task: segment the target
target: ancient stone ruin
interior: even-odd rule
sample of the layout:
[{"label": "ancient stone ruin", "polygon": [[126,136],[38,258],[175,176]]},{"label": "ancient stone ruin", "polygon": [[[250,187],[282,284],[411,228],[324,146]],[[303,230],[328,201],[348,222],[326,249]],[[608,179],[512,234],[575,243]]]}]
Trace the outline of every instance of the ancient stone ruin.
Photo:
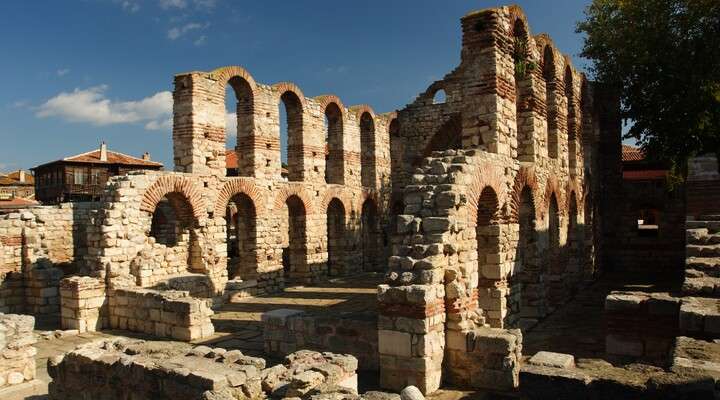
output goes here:
[{"label": "ancient stone ruin", "polygon": [[[461,64],[398,112],[377,113],[368,105],[347,106],[335,95],[308,97],[293,83],[262,84],[238,65],[174,76],[173,139],[174,171],[138,171],[110,179],[101,201],[34,208],[0,216],[0,311],[33,315],[42,323],[81,333],[117,329],[190,343],[214,337],[213,311],[244,298],[275,294],[290,286],[312,287],[333,279],[373,272],[385,274],[378,288],[375,314],[348,314],[334,320],[292,309],[272,310],[262,317],[266,355],[287,359],[285,364],[266,369],[265,360],[218,348],[107,341],[83,347],[51,362],[51,399],[65,399],[82,390],[104,398],[120,398],[119,387],[132,387],[139,399],[162,392],[168,398],[182,392],[197,398],[305,397],[320,385],[343,385],[360,368],[375,370],[382,389],[398,392],[410,384],[429,394],[445,383],[464,388],[514,391],[526,378],[532,395],[557,378],[580,382],[567,391],[587,390],[596,375],[577,373],[574,357],[547,353],[524,363],[523,334],[570,300],[605,269],[605,243],[618,217],[613,194],[619,183],[620,122],[618,102],[612,91],[586,79],[546,34],[532,35],[523,11],[515,6],[474,11],[463,16]],[[608,297],[608,353],[627,351],[661,357],[673,349],[679,333],[718,337],[717,325],[692,323],[681,331],[662,331],[705,300],[679,301],[669,295],[616,293]],[[237,103],[237,143],[225,143],[225,99],[228,86]],[[685,286],[704,293],[717,293],[717,286],[694,269]],[[287,110],[287,163],[281,163],[280,104]],[[234,147],[240,176],[226,176],[226,147]],[[644,325],[625,323],[632,318],[657,324],[653,334],[640,340]],[[692,237],[718,231],[714,219]],[[328,353],[302,352],[306,349],[353,354],[357,359]],[[89,386],[83,375],[92,376],[98,384]],[[314,367],[293,369],[311,359]],[[284,384],[282,394],[272,380]]]}]

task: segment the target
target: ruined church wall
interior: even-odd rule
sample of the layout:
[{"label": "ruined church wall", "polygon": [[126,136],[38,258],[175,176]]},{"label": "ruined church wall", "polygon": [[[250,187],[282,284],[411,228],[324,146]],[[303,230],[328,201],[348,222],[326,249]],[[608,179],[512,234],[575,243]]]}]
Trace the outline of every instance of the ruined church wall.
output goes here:
[{"label": "ruined church wall", "polygon": [[25,209],[0,216],[0,311],[32,314],[39,318],[56,318],[60,313],[58,290],[59,281],[65,275],[84,269],[87,255],[86,247],[89,228],[93,223],[93,213],[94,203],[65,203],[57,206],[48,206]]}]

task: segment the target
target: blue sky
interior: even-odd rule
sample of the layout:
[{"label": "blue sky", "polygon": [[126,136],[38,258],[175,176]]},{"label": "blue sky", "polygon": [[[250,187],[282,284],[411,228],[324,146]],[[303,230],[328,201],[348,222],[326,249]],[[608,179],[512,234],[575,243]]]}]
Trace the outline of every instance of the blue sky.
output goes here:
[{"label": "blue sky", "polygon": [[[320,0],[294,1],[170,0],[5,0],[0,2],[0,171],[23,168],[93,149],[104,139],[111,149],[138,156],[146,150],[172,170],[171,131],[169,125],[173,74],[194,70],[210,70],[223,65],[242,65],[261,83],[294,81],[308,97],[329,93],[337,94],[347,106],[366,102],[379,112],[393,111],[412,101],[417,94],[458,65],[460,49],[460,17],[472,10],[509,3],[497,1],[397,0],[344,2]],[[585,63],[577,57],[583,39],[573,31],[590,0],[518,0],[528,16],[532,33],[548,32],[561,50],[573,56],[580,68]]]}]

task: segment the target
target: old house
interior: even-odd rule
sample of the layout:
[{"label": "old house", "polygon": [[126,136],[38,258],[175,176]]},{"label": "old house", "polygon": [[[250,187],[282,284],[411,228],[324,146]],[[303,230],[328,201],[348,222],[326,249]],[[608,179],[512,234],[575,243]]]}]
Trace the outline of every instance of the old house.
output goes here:
[{"label": "old house", "polygon": [[64,158],[37,166],[32,169],[35,175],[36,199],[42,202],[50,204],[71,201],[92,201],[97,200],[103,191],[106,183],[110,177],[124,174],[136,170],[161,170],[163,165],[158,162],[151,161],[148,152],[139,158],[121,153],[107,150],[107,145],[103,142],[99,149]]}]

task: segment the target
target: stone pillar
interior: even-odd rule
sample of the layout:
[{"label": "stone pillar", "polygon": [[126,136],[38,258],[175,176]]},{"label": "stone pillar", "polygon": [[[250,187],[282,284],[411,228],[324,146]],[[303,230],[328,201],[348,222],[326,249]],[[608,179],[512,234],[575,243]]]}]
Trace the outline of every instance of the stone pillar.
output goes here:
[{"label": "stone pillar", "polygon": [[545,102],[543,97],[544,89],[544,84],[539,67],[527,72],[527,76],[518,82],[519,95],[517,110],[518,156],[519,161],[538,163],[542,158],[547,157],[547,126]]},{"label": "stone pillar", "polygon": [[62,328],[68,330],[77,330],[81,333],[91,331],[97,331],[108,325],[107,316],[107,300],[105,286],[104,282],[100,279],[88,277],[71,277],[62,280],[60,284],[61,322]]},{"label": "stone pillar", "polygon": [[173,95],[173,148],[175,171],[182,172],[222,177],[226,175],[225,154],[225,120],[226,116],[224,100],[225,92],[223,85],[220,91],[217,81],[209,78],[206,74],[197,72],[187,73],[175,76],[175,87]]},{"label": "stone pillar", "polygon": [[488,9],[470,13],[462,18],[463,39],[461,56],[464,69],[463,105],[462,114],[462,142],[463,148],[480,148],[489,152],[515,157],[517,153],[517,138],[516,125],[511,122],[515,120],[515,83],[511,41],[512,37],[509,31],[509,8],[504,8]]},{"label": "stone pillar", "polygon": [[380,285],[378,289],[379,315],[378,330],[378,342],[380,357],[380,384],[382,388],[398,391],[409,385],[417,386],[424,394],[431,393],[440,388],[445,343],[444,320],[444,289],[442,284],[429,284],[392,287],[388,285]]}]

